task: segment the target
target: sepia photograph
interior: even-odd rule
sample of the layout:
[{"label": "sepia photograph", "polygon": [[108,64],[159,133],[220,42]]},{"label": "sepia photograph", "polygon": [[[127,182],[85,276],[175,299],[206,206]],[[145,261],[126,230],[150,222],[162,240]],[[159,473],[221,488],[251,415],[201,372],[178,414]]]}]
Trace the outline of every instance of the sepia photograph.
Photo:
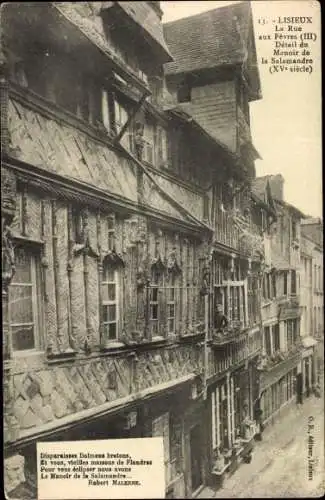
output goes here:
[{"label": "sepia photograph", "polygon": [[7,500],[92,500],[156,498],[318,498],[325,494],[324,435],[324,355],[321,40],[321,2],[306,0],[192,1],[3,2],[0,7],[0,49],[3,397],[3,489]]}]

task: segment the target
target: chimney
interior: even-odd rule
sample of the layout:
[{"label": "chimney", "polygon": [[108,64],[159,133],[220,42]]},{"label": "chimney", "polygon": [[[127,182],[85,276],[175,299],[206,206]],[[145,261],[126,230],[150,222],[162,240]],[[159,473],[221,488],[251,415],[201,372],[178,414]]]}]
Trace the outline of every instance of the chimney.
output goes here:
[{"label": "chimney", "polygon": [[269,180],[272,196],[276,199],[283,201],[284,196],[283,195],[284,179],[282,175],[280,174],[276,174],[278,175],[270,175]]}]

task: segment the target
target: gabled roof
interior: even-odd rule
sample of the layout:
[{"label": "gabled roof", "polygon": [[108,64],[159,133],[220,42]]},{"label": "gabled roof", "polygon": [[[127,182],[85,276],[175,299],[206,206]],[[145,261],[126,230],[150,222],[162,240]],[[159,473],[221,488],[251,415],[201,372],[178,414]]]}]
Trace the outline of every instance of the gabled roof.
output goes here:
[{"label": "gabled roof", "polygon": [[210,134],[205,128],[200,125],[198,121],[194,119],[192,115],[185,110],[181,102],[179,104],[165,109],[166,113],[176,117],[183,122],[191,125],[197,132],[208,139],[212,143],[210,144],[214,146],[221,149],[228,157],[234,161],[239,161],[240,157],[235,153],[231,151],[228,147]]},{"label": "gabled roof", "polygon": [[275,211],[274,200],[274,195],[272,192],[270,181],[270,176],[265,176],[261,177],[258,177],[253,180],[252,185],[252,195],[255,200],[267,205],[272,211]]},{"label": "gabled roof", "polygon": [[204,69],[220,67],[226,65],[237,65],[248,63],[248,69],[255,81],[254,87],[257,95],[260,91],[260,82],[256,57],[252,16],[250,2],[243,2],[219,8],[168,23],[164,24],[164,33],[167,44],[175,61],[165,64],[166,75],[191,72]]},{"label": "gabled roof", "polygon": [[302,218],[306,217],[298,208],[291,204],[281,199],[277,196],[278,190],[275,188],[281,178],[283,183],[284,180],[281,174],[275,175],[267,175],[260,177],[255,178],[252,184],[252,192],[255,197],[264,202],[266,196],[268,202],[274,205],[274,202],[285,207],[292,213],[297,217]]}]

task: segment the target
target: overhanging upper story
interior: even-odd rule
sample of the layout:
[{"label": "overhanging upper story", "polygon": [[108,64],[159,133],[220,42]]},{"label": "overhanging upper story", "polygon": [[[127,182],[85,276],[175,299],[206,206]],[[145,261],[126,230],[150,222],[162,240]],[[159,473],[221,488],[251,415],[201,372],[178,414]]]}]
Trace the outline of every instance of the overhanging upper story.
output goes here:
[{"label": "overhanging upper story", "polygon": [[243,162],[252,164],[259,156],[252,143],[249,114],[249,102],[261,98],[260,82],[256,54],[252,15],[249,1],[220,8],[165,24],[164,29],[165,38],[175,61],[165,64],[165,72],[169,90],[181,104],[205,129],[235,152],[239,152]]}]

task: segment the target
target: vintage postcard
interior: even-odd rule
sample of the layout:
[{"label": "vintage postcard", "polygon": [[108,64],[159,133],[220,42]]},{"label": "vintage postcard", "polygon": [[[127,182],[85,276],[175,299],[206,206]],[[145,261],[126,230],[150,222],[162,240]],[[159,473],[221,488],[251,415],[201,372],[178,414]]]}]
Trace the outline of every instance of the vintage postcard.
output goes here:
[{"label": "vintage postcard", "polygon": [[321,100],[321,24],[319,1],[243,1],[187,1],[3,2],[0,9],[1,113],[1,193],[2,253],[4,490],[7,500],[89,500],[157,498],[267,498],[318,497],[324,495],[324,350]]}]

